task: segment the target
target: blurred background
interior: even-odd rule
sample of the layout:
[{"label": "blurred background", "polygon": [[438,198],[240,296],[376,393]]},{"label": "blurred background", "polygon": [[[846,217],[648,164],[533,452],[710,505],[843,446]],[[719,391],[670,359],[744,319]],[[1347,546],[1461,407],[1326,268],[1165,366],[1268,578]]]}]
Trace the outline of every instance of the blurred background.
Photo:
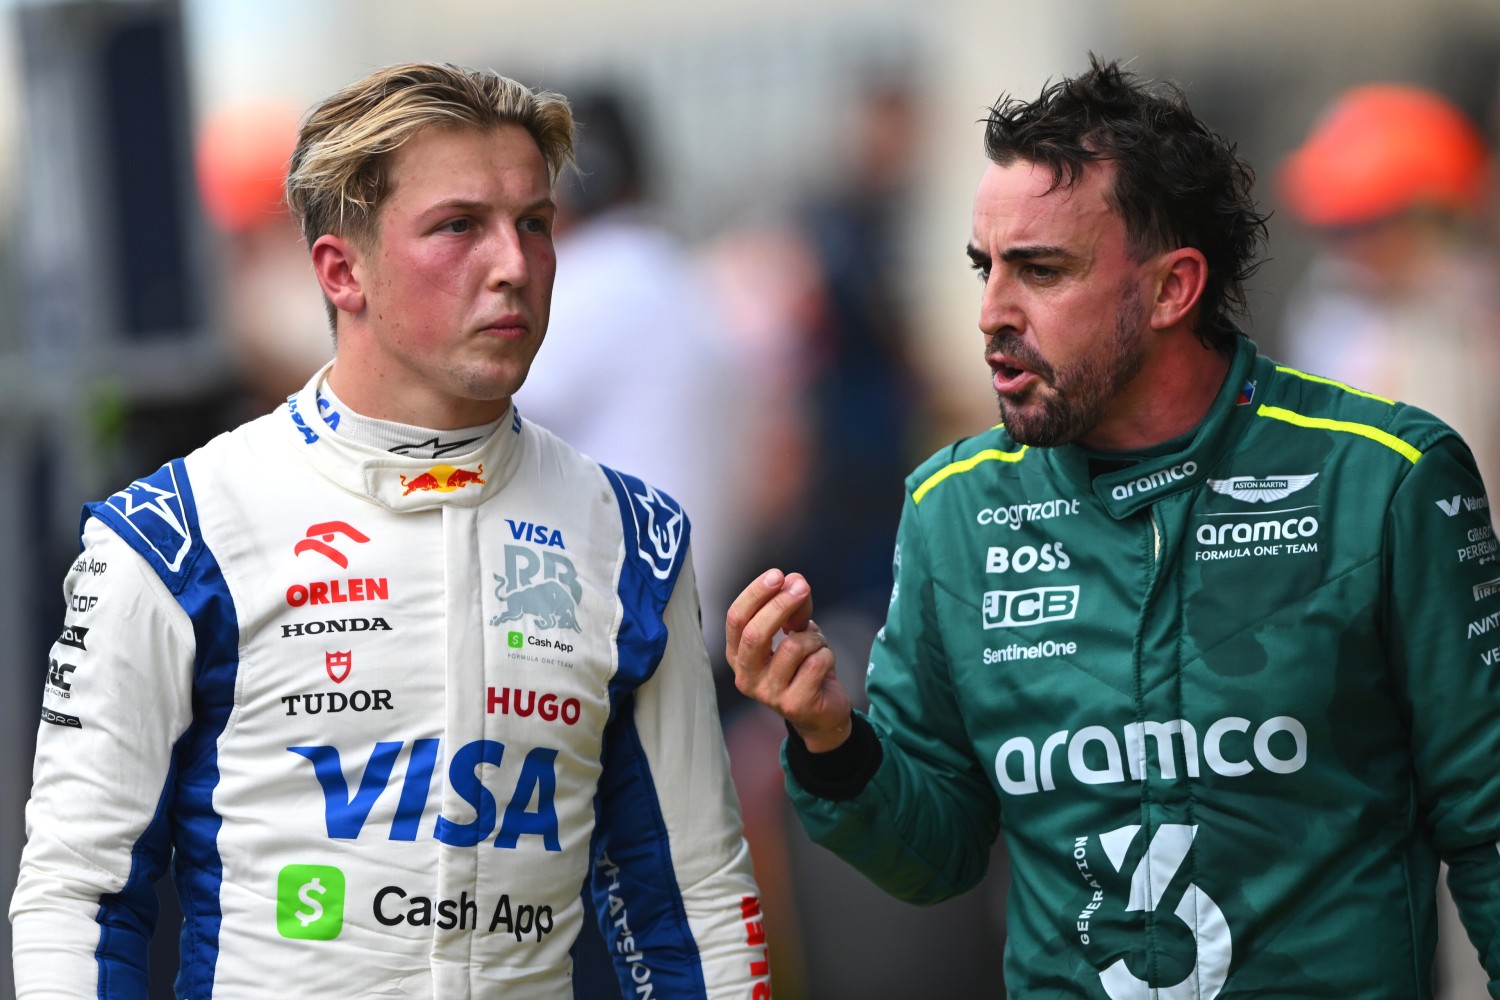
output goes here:
[{"label": "blurred background", "polygon": [[[1261,0],[1255,3],[1085,0],[1040,4],[998,0],[765,0],[515,3],[474,0],[9,0],[0,6],[0,469],[0,736],[12,766],[0,774],[0,901],[13,885],[46,652],[63,621],[59,582],[76,547],[78,508],[280,401],[330,355],[326,323],[304,251],[276,201],[297,117],[313,102],[383,63],[424,59],[480,66],[579,97],[584,175],[564,183],[556,318],[519,407],[604,461],[643,475],[685,501],[693,520],[710,650],[720,656],[723,605],[747,578],[771,562],[809,570],[845,676],[856,686],[889,589],[889,555],[905,472],[947,439],[989,426],[995,414],[976,324],[978,289],[965,260],[972,193],[983,167],[980,119],[1001,93],[1033,98],[1048,79],[1081,71],[1090,50],[1184,85],[1198,114],[1235,141],[1258,171],[1261,207],[1271,209],[1269,260],[1251,281],[1249,331],[1266,353],[1417,401],[1460,426],[1490,469],[1497,334],[1493,152],[1500,115],[1500,5],[1488,0]],[[781,726],[721,683],[721,707],[768,911],[777,997],[999,996],[1005,859],[976,893],[929,911],[898,907],[807,843],[786,815],[775,753]],[[1352,87],[1396,83],[1442,104],[1410,110],[1400,93],[1346,105]],[[0,960],[0,994],[11,994],[9,959]],[[1459,124],[1434,135],[1432,123],[1451,113]],[[1451,979],[1447,997],[1478,996]],[[635,420],[626,435],[611,406]]]}]

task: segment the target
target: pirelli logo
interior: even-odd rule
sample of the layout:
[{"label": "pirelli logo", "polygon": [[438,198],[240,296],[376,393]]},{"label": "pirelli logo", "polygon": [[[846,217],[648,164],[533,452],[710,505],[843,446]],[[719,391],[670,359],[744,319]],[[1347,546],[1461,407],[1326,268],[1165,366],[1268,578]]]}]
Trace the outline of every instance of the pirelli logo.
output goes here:
[{"label": "pirelli logo", "polygon": [[1500,578],[1496,578],[1473,586],[1472,590],[1473,594],[1473,598],[1476,602],[1482,600],[1500,592]]}]

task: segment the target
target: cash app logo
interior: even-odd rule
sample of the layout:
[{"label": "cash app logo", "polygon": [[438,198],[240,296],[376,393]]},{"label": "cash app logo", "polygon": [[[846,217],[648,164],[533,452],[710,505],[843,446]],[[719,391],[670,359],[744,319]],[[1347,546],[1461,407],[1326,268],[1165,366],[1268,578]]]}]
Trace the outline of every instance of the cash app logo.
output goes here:
[{"label": "cash app logo", "polygon": [[333,866],[292,864],[283,868],[278,877],[276,919],[278,932],[285,938],[316,940],[332,940],[340,934],[343,922],[345,894],[345,877],[341,870]]},{"label": "cash app logo", "polygon": [[524,633],[517,631],[510,631],[508,634],[508,644],[510,648],[518,649],[524,647]]}]

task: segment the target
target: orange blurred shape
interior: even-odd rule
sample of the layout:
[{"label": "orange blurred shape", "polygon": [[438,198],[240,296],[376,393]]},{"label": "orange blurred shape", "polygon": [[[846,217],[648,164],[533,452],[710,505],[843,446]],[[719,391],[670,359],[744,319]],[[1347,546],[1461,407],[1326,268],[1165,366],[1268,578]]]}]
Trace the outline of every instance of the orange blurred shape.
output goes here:
[{"label": "orange blurred shape", "polygon": [[1369,84],[1345,91],[1316,124],[1306,141],[1283,162],[1280,181],[1287,205],[1304,223],[1315,226],[1352,226],[1372,222],[1414,208],[1433,208],[1462,214],[1477,208],[1485,183],[1487,152],[1483,138],[1468,118],[1444,97],[1413,85]]},{"label": "orange blurred shape", "polygon": [[296,109],[272,103],[255,103],[228,107],[210,116],[200,128],[196,142],[195,164],[199,189],[205,210],[216,225],[229,232],[242,232],[270,222],[284,212],[283,185],[297,133],[300,118]]}]

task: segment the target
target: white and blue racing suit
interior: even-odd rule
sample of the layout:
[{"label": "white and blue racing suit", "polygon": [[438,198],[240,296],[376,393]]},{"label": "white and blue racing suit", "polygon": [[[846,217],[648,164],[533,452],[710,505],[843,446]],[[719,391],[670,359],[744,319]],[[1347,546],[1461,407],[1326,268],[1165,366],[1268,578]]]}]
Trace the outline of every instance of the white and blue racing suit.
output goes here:
[{"label": "white and blue racing suit", "polygon": [[20,997],[145,997],[147,948],[155,919],[154,880],[171,868],[184,913],[177,992],[182,997],[571,997],[571,948],[585,917],[585,882],[626,997],[755,999],[771,995],[760,910],[715,708],[682,510],[660,491],[594,462],[513,411],[495,432],[460,454],[421,459],[364,446],[332,429],[317,405],[322,372],[284,405],[86,509],[80,555],[66,578],[67,623],[51,654],[20,875],[11,910]]}]

